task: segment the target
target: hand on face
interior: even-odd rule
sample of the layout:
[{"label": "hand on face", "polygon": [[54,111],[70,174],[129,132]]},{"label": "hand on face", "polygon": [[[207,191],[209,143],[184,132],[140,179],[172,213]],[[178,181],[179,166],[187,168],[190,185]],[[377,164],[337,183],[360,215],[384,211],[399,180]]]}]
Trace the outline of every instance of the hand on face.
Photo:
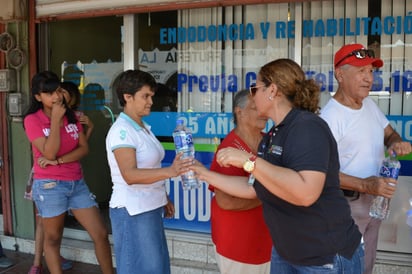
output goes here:
[{"label": "hand on face", "polygon": [[52,107],[51,115],[52,117],[56,117],[60,119],[63,117],[66,111],[66,106],[62,98],[60,98],[53,102]]},{"label": "hand on face", "polygon": [[82,114],[80,117],[78,117],[80,123],[84,125],[87,125],[88,126],[90,122],[90,121],[87,115]]}]

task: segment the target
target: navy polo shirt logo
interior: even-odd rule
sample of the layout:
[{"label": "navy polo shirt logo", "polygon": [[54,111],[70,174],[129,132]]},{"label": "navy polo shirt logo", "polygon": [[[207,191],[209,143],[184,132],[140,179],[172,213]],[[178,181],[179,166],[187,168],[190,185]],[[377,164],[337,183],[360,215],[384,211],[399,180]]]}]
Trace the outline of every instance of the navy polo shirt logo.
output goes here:
[{"label": "navy polo shirt logo", "polygon": [[275,145],[273,145],[270,147],[268,152],[271,154],[276,155],[280,155],[278,156],[282,155],[283,149],[281,146]]}]

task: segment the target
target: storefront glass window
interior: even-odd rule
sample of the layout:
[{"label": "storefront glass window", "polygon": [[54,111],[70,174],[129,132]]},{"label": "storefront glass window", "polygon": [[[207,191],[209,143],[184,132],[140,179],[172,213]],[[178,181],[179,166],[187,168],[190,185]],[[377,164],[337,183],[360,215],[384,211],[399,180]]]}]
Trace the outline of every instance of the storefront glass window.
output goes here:
[{"label": "storefront glass window", "polygon": [[[374,72],[375,79],[370,95],[375,100],[404,139],[412,141],[411,121],[412,109],[411,97],[412,87],[412,70],[409,60],[412,56],[412,4],[405,0],[394,1],[390,0],[343,0],[327,1],[300,2],[218,7],[137,14],[133,15],[133,67],[150,72],[161,85],[156,95],[151,115],[145,119],[162,142],[167,152],[163,165],[169,165],[174,158],[174,147],[170,137],[177,117],[183,117],[186,124],[194,134],[198,159],[206,165],[210,164],[215,150],[221,139],[227,135],[233,127],[232,116],[232,98],[236,91],[248,87],[256,81],[256,75],[261,65],[278,58],[293,58],[301,64],[308,77],[314,78],[322,87],[321,103],[322,107],[336,90],[337,84],[333,74],[333,55],[343,44],[360,43],[375,50],[376,55],[384,60],[385,66]],[[86,180],[91,183],[91,188],[99,193],[98,199],[106,203],[110,197],[110,177],[107,169],[102,170],[101,163],[94,159],[104,159],[104,136],[113,119],[121,110],[116,101],[112,84],[115,76],[124,69],[124,52],[131,49],[122,47],[125,33],[129,33],[129,26],[117,18],[110,18],[116,24],[114,34],[101,30],[101,22],[85,35],[82,30],[88,23],[82,20],[49,23],[51,31],[60,35],[51,35],[52,69],[65,71],[65,65],[75,64],[83,70],[83,83],[78,84],[85,89],[88,84],[97,83],[103,87],[103,94],[94,86],[89,87],[96,92],[85,92],[84,109],[96,114],[97,123],[101,122],[100,132],[92,143],[92,152],[85,161]],[[166,227],[190,231],[209,232],[210,208],[210,193],[205,183],[199,191],[183,192],[179,184],[181,178],[171,178],[168,190],[176,206],[176,217],[166,221]],[[388,229],[383,229],[385,235],[406,234],[394,218],[401,218],[407,199],[395,198],[392,205],[394,209],[393,220],[388,221]],[[412,191],[407,181],[412,175],[411,158],[404,158],[402,164],[404,173],[400,180],[401,192],[411,195]],[[101,40],[86,40],[93,37],[117,43],[102,53],[104,60],[96,59],[97,49],[103,46]],[[385,243],[385,248],[395,249],[396,243]],[[401,248],[400,252],[412,252],[409,245]],[[81,44],[81,48],[74,51],[71,43]],[[77,28],[69,27],[77,22]],[[100,187],[103,181],[105,188]]]},{"label": "storefront glass window", "polygon": [[[233,127],[232,116],[232,101],[234,93],[255,83],[257,72],[262,65],[276,58],[294,58],[294,39],[293,35],[294,11],[294,4],[270,4],[263,5],[237,6],[181,10],[174,12],[139,14],[135,16],[135,54],[137,61],[135,67],[149,72],[155,76],[162,88],[158,90],[154,99],[155,108],[146,121],[152,125],[152,129],[159,138],[165,141],[164,145],[168,152],[164,161],[165,166],[171,164],[174,156],[174,148],[170,138],[177,117],[183,117],[187,126],[191,129],[195,138],[197,156],[205,165],[209,165],[220,139],[226,136]],[[168,228],[209,232],[210,208],[211,193],[205,183],[200,190],[190,192],[181,190],[179,178],[171,178],[168,191],[176,207],[176,215],[174,219],[165,221]],[[274,19],[279,24],[271,24]],[[156,105],[156,100],[160,101],[160,105]]]}]

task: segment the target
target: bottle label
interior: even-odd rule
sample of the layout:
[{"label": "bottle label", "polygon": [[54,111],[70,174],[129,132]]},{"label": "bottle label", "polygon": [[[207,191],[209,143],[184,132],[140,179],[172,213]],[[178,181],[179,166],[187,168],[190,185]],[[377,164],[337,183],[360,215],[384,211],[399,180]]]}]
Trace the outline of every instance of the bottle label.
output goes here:
[{"label": "bottle label", "polygon": [[399,174],[399,171],[400,169],[396,167],[390,167],[383,165],[382,166],[380,170],[380,176],[384,177],[397,179]]},{"label": "bottle label", "polygon": [[193,141],[192,136],[191,134],[177,134],[174,138],[175,147],[178,149],[191,146],[193,145]]}]

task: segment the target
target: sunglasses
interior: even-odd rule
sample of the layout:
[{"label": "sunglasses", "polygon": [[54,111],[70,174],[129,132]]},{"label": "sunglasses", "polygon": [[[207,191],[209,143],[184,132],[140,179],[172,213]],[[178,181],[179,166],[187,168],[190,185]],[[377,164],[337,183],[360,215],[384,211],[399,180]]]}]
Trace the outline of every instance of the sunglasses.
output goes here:
[{"label": "sunglasses", "polygon": [[360,50],[355,50],[350,53],[344,57],[338,62],[336,63],[335,67],[338,67],[340,63],[341,63],[346,59],[352,56],[355,56],[355,58],[360,59],[364,59],[367,57],[374,58],[375,56],[374,51],[369,49],[358,49]]},{"label": "sunglasses", "polygon": [[255,95],[257,91],[260,87],[264,87],[265,86],[264,84],[260,85],[257,86],[256,84],[252,84],[249,88],[249,91],[251,96],[255,96]]}]

